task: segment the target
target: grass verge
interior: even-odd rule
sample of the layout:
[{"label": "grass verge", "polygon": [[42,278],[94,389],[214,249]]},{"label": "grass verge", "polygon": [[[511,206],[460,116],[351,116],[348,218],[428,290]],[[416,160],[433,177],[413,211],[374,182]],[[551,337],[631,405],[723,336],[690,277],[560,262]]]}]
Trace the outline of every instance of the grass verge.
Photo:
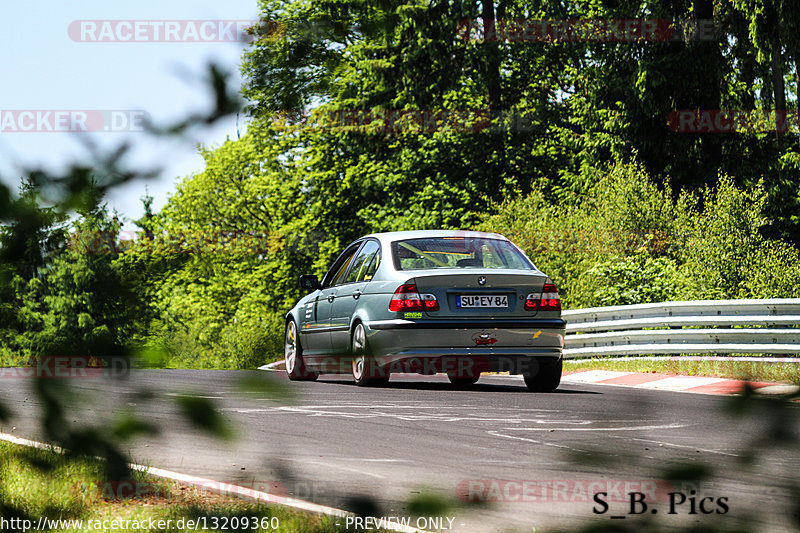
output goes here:
[{"label": "grass verge", "polygon": [[37,526],[41,517],[72,522],[50,523],[48,529],[68,532],[109,531],[173,532],[196,531],[187,521],[193,519],[195,524],[205,524],[209,530],[234,530],[315,533],[335,533],[347,531],[344,519],[313,514],[279,506],[253,502],[222,495],[144,474],[135,472],[129,481],[103,481],[103,466],[100,460],[69,457],[55,452],[30,448],[0,441],[0,517],[4,523],[3,530],[23,530],[24,519]]},{"label": "grass verge", "polygon": [[565,360],[564,371],[603,370],[634,372],[676,374],[681,375],[719,377],[724,378],[766,382],[790,383],[800,385],[800,365],[791,363],[775,363],[748,361],[743,357],[741,361],[693,360],[618,360],[606,358],[580,362]]}]

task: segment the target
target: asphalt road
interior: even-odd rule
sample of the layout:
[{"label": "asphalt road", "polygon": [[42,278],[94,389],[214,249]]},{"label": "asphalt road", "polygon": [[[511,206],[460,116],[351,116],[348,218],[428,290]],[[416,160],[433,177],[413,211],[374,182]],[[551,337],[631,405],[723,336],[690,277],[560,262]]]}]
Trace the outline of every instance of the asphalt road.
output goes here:
[{"label": "asphalt road", "polygon": [[[484,376],[472,390],[454,390],[444,376],[394,376],[387,388],[359,388],[344,378],[324,377],[314,383],[289,383],[283,373],[256,373],[260,377],[276,379],[294,394],[291,400],[241,390],[237,382],[248,372],[168,370],[144,370],[120,381],[97,377],[69,379],[69,385],[77,393],[69,400],[69,417],[75,425],[96,424],[104,427],[118,409],[130,409],[161,428],[160,435],[137,439],[128,447],[133,461],[224,482],[265,489],[334,507],[354,509],[361,498],[375,502],[374,516],[408,516],[407,500],[430,491],[461,505],[450,513],[454,531],[540,531],[591,524],[642,527],[642,519],[672,527],[690,524],[722,530],[769,531],[790,530],[789,514],[800,505],[789,489],[798,482],[800,404],[758,402],[738,416],[729,416],[731,398],[715,396],[585,385],[566,385],[551,394],[530,394],[516,378]],[[0,428],[0,432],[37,440],[45,439],[39,427],[40,406],[26,379],[2,379],[0,401],[14,412],[14,419]],[[236,429],[237,439],[227,443],[202,434],[179,415],[174,399],[182,393],[210,398]],[[648,494],[648,511],[634,515],[628,494],[636,491]],[[665,474],[681,467],[686,481],[676,481]],[[607,511],[592,497],[606,491]],[[698,468],[714,472],[708,479],[698,479]],[[786,446],[774,439],[796,439]],[[669,514],[671,497],[676,514]]]}]

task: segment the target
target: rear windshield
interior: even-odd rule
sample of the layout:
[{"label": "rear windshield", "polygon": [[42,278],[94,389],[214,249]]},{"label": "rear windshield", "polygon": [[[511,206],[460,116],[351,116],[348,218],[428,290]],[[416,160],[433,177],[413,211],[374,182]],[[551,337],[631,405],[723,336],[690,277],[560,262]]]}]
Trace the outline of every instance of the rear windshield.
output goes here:
[{"label": "rear windshield", "polygon": [[532,270],[534,265],[512,244],[505,240],[477,237],[436,237],[397,241],[392,243],[392,251],[395,265],[398,270],[414,270],[444,268],[483,269],[519,269]]}]

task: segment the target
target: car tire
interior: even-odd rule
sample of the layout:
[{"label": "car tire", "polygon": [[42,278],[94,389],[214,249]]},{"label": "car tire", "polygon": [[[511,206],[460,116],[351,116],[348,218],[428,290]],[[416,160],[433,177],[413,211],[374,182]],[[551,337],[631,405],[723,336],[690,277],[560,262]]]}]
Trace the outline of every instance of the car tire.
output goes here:
[{"label": "car tire", "polygon": [[551,392],[557,389],[560,383],[563,366],[563,360],[560,359],[557,363],[539,363],[538,370],[534,373],[527,373],[523,374],[524,381],[529,391],[536,392]]},{"label": "car tire", "polygon": [[373,364],[373,360],[369,351],[365,328],[362,323],[358,322],[353,329],[351,340],[352,366],[352,373],[356,385],[361,386],[370,386],[385,385],[389,380],[389,375],[384,373]]},{"label": "car tire", "polygon": [[285,354],[284,354],[286,370],[289,379],[295,381],[312,381],[317,379],[320,374],[310,371],[306,368],[297,328],[295,321],[291,319],[286,323],[285,340]]},{"label": "car tire", "polygon": [[451,384],[455,386],[460,388],[467,387],[474,385],[480,378],[480,374],[474,375],[462,375],[448,374],[448,378]]}]

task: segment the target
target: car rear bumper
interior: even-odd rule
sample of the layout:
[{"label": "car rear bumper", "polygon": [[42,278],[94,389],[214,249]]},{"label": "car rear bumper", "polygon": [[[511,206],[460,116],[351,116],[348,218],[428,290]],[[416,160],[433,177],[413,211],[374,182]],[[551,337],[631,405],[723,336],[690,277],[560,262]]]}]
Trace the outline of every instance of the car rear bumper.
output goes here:
[{"label": "car rear bumper", "polygon": [[507,371],[515,374],[535,371],[539,365],[556,362],[561,359],[564,342],[565,321],[560,319],[520,320],[507,319],[501,320],[459,321],[445,320],[413,321],[399,319],[366,323],[369,350],[374,358],[374,364],[391,372],[418,372],[427,374],[438,372],[466,372]]}]

